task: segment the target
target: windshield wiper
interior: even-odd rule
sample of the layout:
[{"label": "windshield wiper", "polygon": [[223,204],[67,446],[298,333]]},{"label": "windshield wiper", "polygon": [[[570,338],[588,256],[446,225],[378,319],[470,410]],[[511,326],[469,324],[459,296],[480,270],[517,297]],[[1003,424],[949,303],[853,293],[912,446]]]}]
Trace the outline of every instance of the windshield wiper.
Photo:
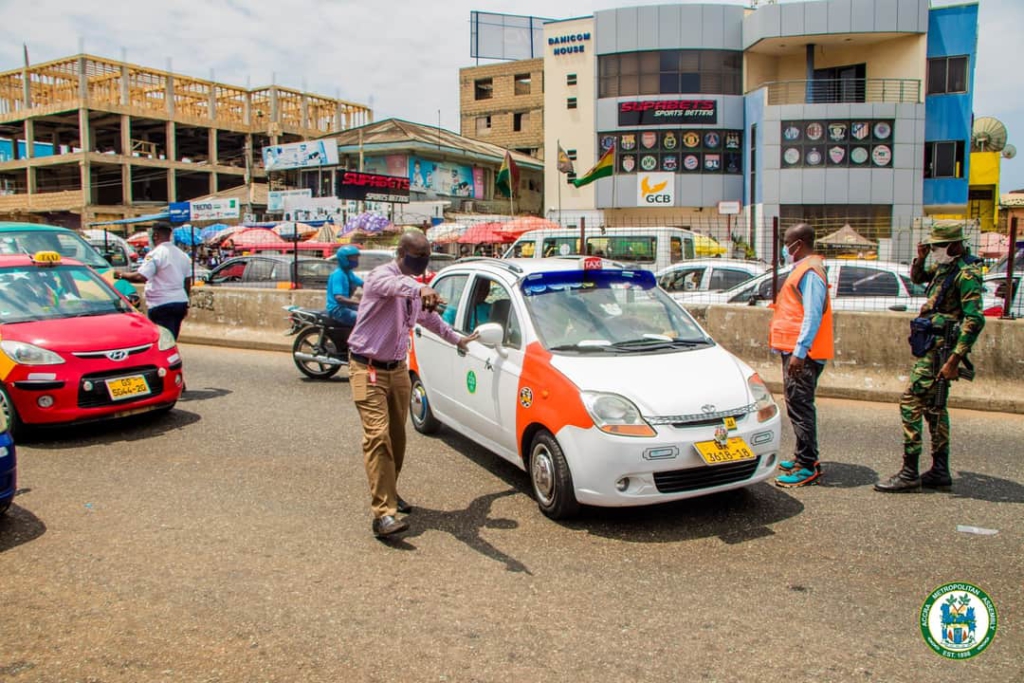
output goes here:
[{"label": "windshield wiper", "polygon": [[658,338],[653,337],[651,338],[645,338],[621,341],[613,344],[615,348],[625,349],[646,350],[681,347],[690,347],[708,344],[709,342],[705,339]]},{"label": "windshield wiper", "polygon": [[621,351],[612,345],[578,344],[564,344],[548,348],[551,351],[569,351],[581,353],[607,353],[605,352],[617,353]]}]

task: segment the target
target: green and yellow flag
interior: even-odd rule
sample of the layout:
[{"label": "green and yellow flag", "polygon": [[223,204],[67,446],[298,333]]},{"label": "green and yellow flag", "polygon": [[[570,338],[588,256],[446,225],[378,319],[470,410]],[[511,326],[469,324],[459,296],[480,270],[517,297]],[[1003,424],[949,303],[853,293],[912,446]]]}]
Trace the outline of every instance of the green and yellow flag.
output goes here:
[{"label": "green and yellow flag", "polygon": [[578,188],[593,182],[600,178],[608,177],[612,175],[614,170],[614,155],[615,147],[613,145],[606,151],[602,155],[594,167],[581,176],[576,178],[573,182],[574,186]]},{"label": "green and yellow flag", "polygon": [[504,159],[495,180],[496,189],[500,191],[508,197],[513,197],[516,189],[518,188],[520,175],[518,167],[510,155],[509,151],[506,151]]}]

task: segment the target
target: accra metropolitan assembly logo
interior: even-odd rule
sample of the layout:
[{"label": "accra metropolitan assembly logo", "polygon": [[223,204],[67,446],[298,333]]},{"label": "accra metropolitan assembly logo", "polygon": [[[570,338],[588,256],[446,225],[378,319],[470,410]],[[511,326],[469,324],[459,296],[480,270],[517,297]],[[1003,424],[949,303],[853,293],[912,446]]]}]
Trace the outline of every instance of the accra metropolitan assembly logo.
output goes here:
[{"label": "accra metropolitan assembly logo", "polygon": [[997,629],[997,612],[994,604],[986,593],[972,584],[955,582],[940,586],[929,595],[921,609],[920,624],[923,637],[929,646],[937,653],[949,659],[967,659],[981,653],[991,644]]}]

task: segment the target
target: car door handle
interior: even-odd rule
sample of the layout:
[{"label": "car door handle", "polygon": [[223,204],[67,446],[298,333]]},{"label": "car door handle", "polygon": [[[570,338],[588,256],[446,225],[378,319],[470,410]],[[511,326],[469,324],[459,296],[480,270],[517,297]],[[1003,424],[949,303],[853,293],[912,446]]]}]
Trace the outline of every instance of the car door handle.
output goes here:
[{"label": "car door handle", "polygon": [[489,358],[485,360],[485,363],[484,368],[487,370],[493,371],[493,364],[492,364],[490,359]]},{"label": "car door handle", "polygon": [[457,355],[460,357],[465,357],[466,355],[466,350],[460,347],[457,347]]},{"label": "car door handle", "polygon": [[421,328],[419,326],[415,327],[414,332],[416,337],[422,337],[422,332]]},{"label": "car door handle", "polygon": [[907,309],[906,305],[898,304],[889,307],[889,310],[899,312],[905,312]]}]

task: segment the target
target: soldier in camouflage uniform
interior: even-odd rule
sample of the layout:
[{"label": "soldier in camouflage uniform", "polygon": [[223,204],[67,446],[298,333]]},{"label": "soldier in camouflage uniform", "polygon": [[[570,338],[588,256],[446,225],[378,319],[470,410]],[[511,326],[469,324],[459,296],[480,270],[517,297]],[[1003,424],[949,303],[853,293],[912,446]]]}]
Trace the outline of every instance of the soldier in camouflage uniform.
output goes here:
[{"label": "soldier in camouflage uniform", "polygon": [[[963,225],[934,226],[928,239],[918,246],[918,256],[912,263],[911,278],[917,284],[928,283],[927,293],[928,299],[921,310],[920,316],[932,318],[933,326],[941,326],[950,319],[961,325],[958,340],[946,363],[938,368],[938,346],[943,343],[940,337],[924,357],[917,360],[910,373],[910,385],[901,398],[900,404],[904,435],[903,466],[899,473],[874,486],[880,492],[919,492],[923,487],[949,491],[952,485],[949,469],[949,419],[946,407],[935,408],[936,379],[940,376],[950,381],[957,378],[961,361],[966,358],[984,326],[985,320],[982,311],[982,276],[975,259],[965,251],[963,243]],[[918,468],[922,447],[922,415],[927,422],[931,438],[933,464],[930,470],[919,476]],[[924,260],[930,251],[934,263],[926,269]],[[945,281],[955,272],[951,285],[944,287]]]}]

